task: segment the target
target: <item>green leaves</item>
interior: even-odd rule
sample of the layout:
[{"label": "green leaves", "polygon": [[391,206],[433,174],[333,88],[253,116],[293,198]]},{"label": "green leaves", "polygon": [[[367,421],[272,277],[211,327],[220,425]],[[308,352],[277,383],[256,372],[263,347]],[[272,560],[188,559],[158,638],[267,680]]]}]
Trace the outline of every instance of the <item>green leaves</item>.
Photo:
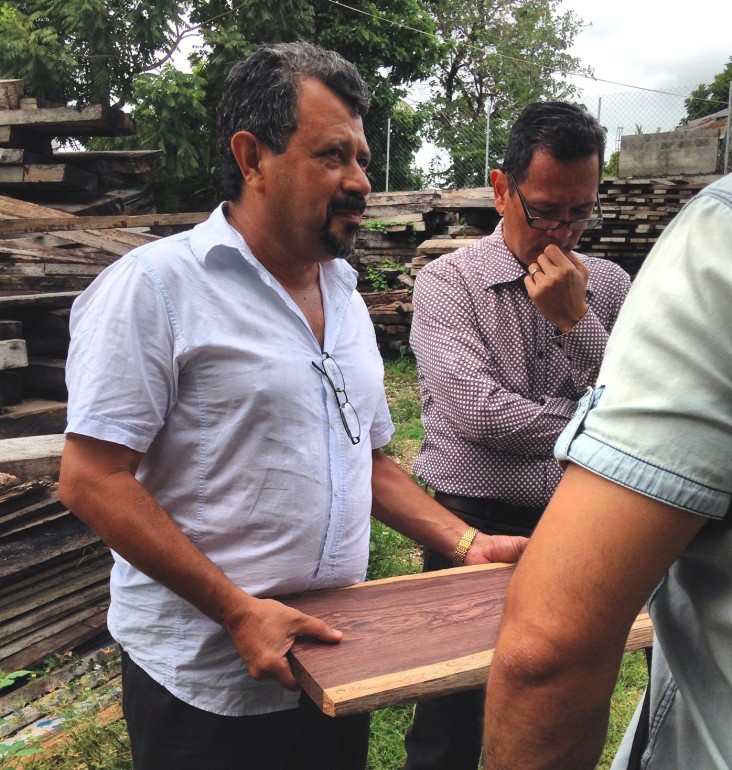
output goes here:
[{"label": "green leaves", "polygon": [[729,96],[729,85],[732,80],[732,56],[722,72],[716,75],[711,84],[700,84],[685,101],[687,116],[683,122],[688,122],[717,112],[727,107]]}]

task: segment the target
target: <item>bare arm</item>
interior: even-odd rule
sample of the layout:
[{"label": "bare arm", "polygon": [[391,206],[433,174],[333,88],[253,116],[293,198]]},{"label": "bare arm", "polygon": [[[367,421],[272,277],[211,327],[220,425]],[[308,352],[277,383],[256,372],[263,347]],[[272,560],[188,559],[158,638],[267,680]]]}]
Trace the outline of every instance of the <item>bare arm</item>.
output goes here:
[{"label": "bare arm", "polygon": [[[373,502],[372,512],[375,517],[421,544],[450,558],[454,554],[461,537],[466,530],[466,523],[439,504],[417,484],[395,463],[379,450],[374,450],[372,480]],[[502,536],[490,536],[479,533],[465,556],[465,565],[493,562],[516,562],[529,541],[522,537]]]},{"label": "bare arm", "polygon": [[59,494],[64,503],[111,547],[141,571],[179,595],[226,629],[254,679],[275,678],[286,687],[295,690],[296,684],[285,656],[297,635],[304,634],[330,642],[338,642],[342,635],[321,621],[291,609],[275,601],[258,599],[239,589],[183,532],[163,508],[151,497],[134,476],[141,459],[141,454],[121,445],[78,435],[69,434],[62,457]]},{"label": "bare arm", "polygon": [[658,581],[703,525],[704,519],[663,504],[619,486],[572,464],[567,470],[522,559],[509,588],[501,631],[489,675],[486,706],[486,769],[501,770],[520,767],[524,770],[594,768],[605,738],[610,701],[629,628]]}]

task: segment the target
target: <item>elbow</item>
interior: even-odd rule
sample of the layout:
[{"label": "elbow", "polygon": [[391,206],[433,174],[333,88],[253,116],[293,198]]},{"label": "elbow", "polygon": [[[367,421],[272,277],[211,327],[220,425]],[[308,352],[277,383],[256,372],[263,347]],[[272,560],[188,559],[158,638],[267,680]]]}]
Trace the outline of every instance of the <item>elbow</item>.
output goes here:
[{"label": "elbow", "polygon": [[491,676],[495,674],[517,691],[539,689],[549,686],[560,677],[571,659],[560,647],[547,637],[522,628],[515,633],[508,628],[502,631],[491,668]]},{"label": "elbow", "polygon": [[74,513],[79,506],[79,500],[81,496],[81,491],[86,485],[84,479],[65,462],[62,455],[57,492],[60,500],[64,506]]}]

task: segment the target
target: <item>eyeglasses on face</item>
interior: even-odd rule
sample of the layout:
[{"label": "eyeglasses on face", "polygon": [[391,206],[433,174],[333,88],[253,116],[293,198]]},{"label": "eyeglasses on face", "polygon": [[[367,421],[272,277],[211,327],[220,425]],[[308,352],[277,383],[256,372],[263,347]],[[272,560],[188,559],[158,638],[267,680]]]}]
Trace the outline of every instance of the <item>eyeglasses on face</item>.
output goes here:
[{"label": "eyeglasses on face", "polygon": [[533,216],[530,212],[528,205],[520,189],[513,176],[510,172],[505,172],[511,183],[517,192],[522,205],[527,223],[530,227],[541,230],[554,230],[565,226],[571,231],[582,231],[596,228],[601,224],[603,216],[599,197],[597,193],[594,205],[597,211],[597,215],[593,217],[571,220],[552,219],[542,216]]},{"label": "eyeglasses on face", "polygon": [[360,424],[358,416],[354,408],[348,399],[346,391],[344,378],[340,368],[329,353],[325,352],[322,355],[322,367],[315,361],[311,362],[314,368],[324,376],[334,393],[345,432],[354,446],[360,442]]}]

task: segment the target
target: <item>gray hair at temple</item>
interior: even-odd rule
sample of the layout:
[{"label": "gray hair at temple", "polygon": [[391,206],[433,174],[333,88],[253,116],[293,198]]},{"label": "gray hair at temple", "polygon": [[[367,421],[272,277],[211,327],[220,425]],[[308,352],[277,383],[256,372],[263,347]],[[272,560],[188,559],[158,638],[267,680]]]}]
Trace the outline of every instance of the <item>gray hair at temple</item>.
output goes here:
[{"label": "gray hair at temple", "polygon": [[230,146],[232,136],[239,131],[249,131],[277,154],[284,152],[292,135],[297,128],[297,114],[300,81],[307,77],[314,77],[343,99],[363,118],[367,113],[370,99],[366,83],[353,65],[335,52],[304,43],[283,43],[261,46],[245,59],[234,64],[227,77],[218,109],[218,138],[222,169],[222,187],[225,198],[236,201],[241,195],[243,180]]},{"label": "gray hair at temple", "polygon": [[502,169],[511,175],[517,183],[525,180],[532,158],[537,150],[545,150],[559,162],[569,162],[597,154],[600,174],[603,168],[605,145],[605,132],[595,118],[578,106],[564,102],[537,102],[526,106],[510,131]]}]

